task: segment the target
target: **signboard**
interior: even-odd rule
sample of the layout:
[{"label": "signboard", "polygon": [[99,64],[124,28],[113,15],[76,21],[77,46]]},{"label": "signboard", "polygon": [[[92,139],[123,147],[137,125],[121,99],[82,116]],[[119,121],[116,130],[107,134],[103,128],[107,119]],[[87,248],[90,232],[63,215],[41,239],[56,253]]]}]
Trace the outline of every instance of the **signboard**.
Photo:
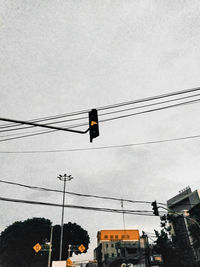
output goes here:
[{"label": "signboard", "polygon": [[154,256],[154,260],[157,261],[163,262],[162,261],[162,257],[160,256]]},{"label": "signboard", "polygon": [[86,249],[84,245],[82,243],[78,248],[81,253],[83,253],[85,250]]},{"label": "signboard", "polygon": [[72,266],[72,262],[70,258],[68,258],[66,262],[66,266]]},{"label": "signboard", "polygon": [[37,253],[41,250],[42,247],[41,246],[38,242],[33,248]]},{"label": "signboard", "polygon": [[153,264],[159,264],[163,263],[162,256],[163,255],[158,254],[150,256],[150,262]]},{"label": "signboard", "polygon": [[119,240],[128,241],[140,241],[139,230],[135,229],[130,229],[128,230],[102,230],[98,232],[98,242],[105,241],[121,241]]}]

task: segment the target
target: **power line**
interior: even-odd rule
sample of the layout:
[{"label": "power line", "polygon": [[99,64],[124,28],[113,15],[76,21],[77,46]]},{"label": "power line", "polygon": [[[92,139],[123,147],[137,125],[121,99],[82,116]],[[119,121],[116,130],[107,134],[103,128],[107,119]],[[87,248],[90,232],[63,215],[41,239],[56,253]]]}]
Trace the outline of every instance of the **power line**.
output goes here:
[{"label": "power line", "polygon": [[[182,90],[170,93],[161,94],[156,96],[148,97],[136,100],[128,101],[110,105],[104,106],[103,106],[96,108],[98,111],[103,110],[115,108],[123,106],[130,105],[143,102],[155,100],[163,98],[170,97],[183,94],[186,94],[198,91],[200,90],[200,87],[195,87],[197,88],[189,88],[191,89]],[[43,121],[56,119],[66,117],[84,114],[84,113],[88,113],[90,110],[91,109],[87,109],[83,110],[74,112],[61,114],[47,117],[38,118],[38,119],[31,120],[28,122],[39,122]],[[4,124],[5,125],[0,125],[0,128],[9,127],[7,126],[12,127],[12,125]]]},{"label": "power line", "polygon": [[36,127],[41,127],[51,129],[65,131],[66,131],[77,133],[84,134],[89,130],[83,131],[85,132],[81,131],[75,130],[67,128],[64,128],[53,126],[46,124],[39,124],[31,122],[18,120],[14,119],[12,119],[0,117],[0,120],[5,121],[18,123],[30,125]]},{"label": "power line", "polygon": [[[56,128],[55,130],[41,131],[35,131],[29,134],[22,135],[21,133],[17,134],[9,135],[12,136],[16,136],[18,137],[14,137],[8,138],[0,139],[0,142],[2,142],[10,140],[20,139],[20,138],[36,136],[41,134],[45,134],[59,131]],[[77,128],[79,127],[88,125],[88,123],[82,123],[84,124],[72,125],[66,127],[68,128],[61,128],[60,130],[68,131],[82,133],[82,134],[87,132],[88,130],[87,128],[87,130],[83,132],[81,131],[82,132],[75,130],[69,130],[72,129]],[[51,127],[54,128],[56,127]]]},{"label": "power line", "polygon": [[117,104],[111,105],[106,106],[97,108],[97,110],[103,110],[107,109],[114,108],[127,105],[143,102],[154,100],[155,100],[168,97],[172,97],[172,96],[184,94],[193,92],[198,91],[200,90],[200,87],[195,87],[197,88],[194,88],[178,91],[170,93],[163,94],[151,97],[144,98],[136,100],[131,101],[123,102]]},{"label": "power line", "polygon": [[[66,208],[72,208],[76,209],[89,210],[105,212],[118,213],[123,213],[123,212],[127,214],[134,215],[149,216],[153,216],[154,218],[154,215],[148,213],[152,212],[153,211],[149,211],[143,210],[145,211],[139,210],[124,210],[105,208],[101,208],[84,206],[72,205],[64,205],[65,209]],[[10,202],[27,204],[36,205],[40,205],[56,207],[62,207],[63,205],[54,203],[47,202],[29,201],[31,200],[14,199],[10,198],[0,197],[0,200]]]},{"label": "power line", "polygon": [[182,141],[187,140],[200,138],[200,133],[199,135],[195,135],[191,136],[180,137],[168,139],[159,140],[143,142],[135,143],[123,144],[117,145],[103,146],[99,147],[83,148],[65,149],[47,150],[38,150],[20,151],[0,151],[0,154],[23,154],[42,153],[56,153],[73,152],[88,151],[106,149],[122,148],[126,147],[148,145],[163,143],[178,141]]},{"label": "power line", "polygon": [[3,142],[13,140],[19,139],[27,137],[31,137],[40,135],[45,134],[56,132],[58,131],[56,130],[51,130],[47,131],[39,131],[37,132],[24,135],[22,135],[15,137],[0,139],[0,142]]},{"label": "power line", "polygon": [[[26,134],[24,135],[20,133],[18,134],[14,134],[11,136],[15,136],[15,137],[0,139],[0,142],[8,141],[11,140],[20,139],[22,138],[36,136],[42,134],[46,134],[51,133],[59,131],[55,129],[56,130],[40,131],[35,131],[29,134]],[[88,126],[88,123],[81,123],[83,124],[72,125],[66,126],[68,131],[68,129],[71,129],[77,128],[83,126]]]},{"label": "power line", "polygon": [[[184,105],[192,104],[196,103],[200,101],[200,99],[195,99],[197,100],[188,101],[171,105],[166,106],[157,108],[156,109],[152,109],[130,114],[114,117],[102,120],[99,120],[99,122],[104,122],[119,119],[137,115],[148,113],[156,111],[164,110],[165,109],[172,108]],[[21,121],[22,124],[23,123],[37,126],[59,130],[60,130],[83,133],[82,131],[72,130],[74,129],[73,128],[82,126],[87,125],[87,123],[83,123],[81,124],[68,126],[68,128],[62,128],[48,125],[42,124],[38,124],[38,125],[34,123],[24,122]],[[29,134],[11,138],[0,139],[0,142],[17,139],[25,137],[31,137],[29,136],[39,135],[39,133],[35,133],[37,134]],[[4,118],[0,118],[0,120],[9,121],[16,121],[21,122],[17,120],[13,120]],[[46,132],[41,132],[41,134],[44,134]],[[47,133],[49,132],[51,131],[47,131]],[[198,90],[200,90],[199,88]],[[70,129],[71,127],[72,129]]]},{"label": "power line", "polygon": [[[169,97],[182,94],[189,93],[200,90],[200,88],[194,88],[192,89],[184,90],[172,93],[165,94],[136,100],[125,102],[124,102],[117,104],[97,108],[97,110],[102,110],[110,108],[115,108],[121,106],[139,103],[149,101],[155,100],[157,99]],[[49,120],[59,119],[65,117],[78,115],[89,112],[89,110],[84,110],[76,112],[75,112],[58,115],[54,116],[46,117],[28,121],[29,122],[39,122]],[[174,101],[182,99],[192,97],[200,95],[198,94],[194,95],[191,95],[177,99],[167,100],[169,101],[164,101],[163,103],[171,101]],[[5,124],[7,125],[1,125],[0,128],[11,127],[12,127],[13,124],[9,125]],[[78,118],[78,119],[82,119],[87,117],[82,117],[84,118]],[[73,120],[77,120],[77,118],[76,119]],[[160,104],[162,103],[161,101]],[[119,112],[121,111],[116,111]],[[152,105],[154,105],[153,103]],[[19,124],[21,124],[20,122]]]},{"label": "power line", "polygon": [[[28,129],[36,127],[36,125],[31,125],[33,126],[29,126],[23,127],[15,126],[14,130],[13,127],[14,127],[13,125],[11,129],[0,130],[0,133],[5,132],[16,131],[21,130]],[[57,124],[65,122],[69,122],[78,120],[87,119],[88,119],[88,115],[87,117],[83,117],[71,119],[59,121],[49,123],[43,124],[42,124],[43,126],[42,127],[45,126]],[[28,121],[27,121],[28,123],[30,122]],[[32,123],[31,121],[30,123]],[[20,124],[22,124],[21,122]],[[41,127],[41,125],[39,126]],[[17,128],[15,127],[19,127]]]},{"label": "power line", "polygon": [[[69,117],[79,115],[81,115],[85,113],[87,113],[91,110],[87,109],[89,110],[84,110],[75,112],[67,113],[59,115],[52,116],[39,118],[31,120],[28,121],[30,122],[39,122],[51,120],[58,119],[65,117]],[[9,124],[5,123],[7,124],[0,125],[0,129],[1,128],[13,127],[13,125],[16,126],[16,124],[14,123]]]},{"label": "power line", "polygon": [[[124,118],[132,116],[139,115],[152,112],[166,109],[171,108],[172,108],[184,105],[192,104],[196,103],[200,101],[200,99],[196,99],[198,100],[194,100],[181,103],[167,106],[154,109],[143,111],[126,115],[124,115],[116,117],[106,119],[102,120],[99,120],[99,122],[104,122],[113,120],[118,119]],[[2,142],[17,139],[27,137],[36,136],[34,135],[39,135],[40,133],[33,133],[34,134],[29,134],[16,137],[10,138],[0,139],[0,142]],[[70,130],[72,127],[72,129],[78,127],[83,126],[88,124],[86,123],[82,123],[84,124],[74,125],[69,126],[71,127],[65,128],[60,128],[57,130],[62,130],[74,132],[78,132],[82,133],[84,132],[74,130]],[[47,131],[41,132],[42,135],[43,134],[53,132],[54,132],[54,130],[52,131]],[[57,128],[55,127],[49,126],[37,125],[40,126],[50,128]],[[4,120],[6,120],[5,117]],[[86,132],[85,130],[84,134]],[[0,119],[1,121],[1,117]]]},{"label": "power line", "polygon": [[[1,140],[0,138],[0,141],[4,141],[16,139],[27,137],[36,136],[42,134],[47,134],[45,133],[49,134],[48,133],[56,132],[59,130],[53,129],[55,130],[42,131],[38,131],[30,132],[30,134],[24,135],[21,134],[23,133],[18,133],[7,135],[7,134],[4,136],[0,136],[4,138],[4,137],[13,136],[19,136],[17,137],[3,139]],[[67,127],[67,129],[79,128],[78,127],[89,125],[87,124],[89,123],[81,123],[83,124],[72,125],[64,126],[62,127]]]},{"label": "power line", "polygon": [[158,111],[171,108],[177,107],[185,105],[192,104],[196,103],[200,101],[200,99],[195,99],[197,100],[188,101],[181,103],[170,105],[166,106],[153,109],[148,110],[135,113],[128,114],[110,118],[102,120],[99,120],[99,122],[104,122],[118,119],[125,118],[132,116],[139,115],[152,112],[157,111]]},{"label": "power line", "polygon": [[186,99],[191,98],[198,96],[200,96],[200,94],[194,94],[196,95],[191,95],[183,97],[176,98],[172,99],[159,102],[148,104],[138,106],[124,109],[122,109],[115,111],[99,114],[99,116],[114,114],[116,113],[128,111],[136,109],[144,108],[158,105],[174,102],[178,102],[177,101]]},{"label": "power line", "polygon": [[[125,199],[113,197],[102,196],[89,194],[85,194],[77,193],[73,192],[65,191],[65,194],[73,195],[81,197],[95,198],[100,199],[109,200],[120,201],[121,203],[122,199],[124,202],[134,203],[151,204],[151,202],[149,201],[143,201],[135,200]],[[2,180],[0,180],[0,183],[8,184],[11,185],[18,186],[30,189],[42,191],[53,192],[59,193],[63,193],[63,191],[54,189],[44,188],[45,187],[32,186],[20,183],[13,182]],[[156,202],[161,205],[165,205],[166,204],[162,203]]]},{"label": "power line", "polygon": [[[99,117],[102,116],[114,114],[122,112],[126,112],[132,110],[144,108],[150,107],[152,106],[164,104],[172,102],[186,99],[191,98],[198,96],[200,96],[200,94],[195,94],[193,95],[192,95],[176,98],[164,101],[148,104],[140,106],[132,107],[127,109],[122,109],[110,112],[99,114]],[[12,126],[7,127],[12,129],[10,129],[0,130],[0,134],[2,132],[16,131],[32,128],[36,126],[34,126],[18,127],[21,125],[17,125],[17,127],[15,124]],[[53,122],[47,123],[42,125],[52,125],[67,122],[75,121],[79,120],[88,119],[88,116],[84,116],[86,117],[81,117],[77,118],[64,120]],[[36,120],[34,121],[27,121],[30,122],[40,122],[45,120]],[[5,126],[4,128],[6,128]]]}]

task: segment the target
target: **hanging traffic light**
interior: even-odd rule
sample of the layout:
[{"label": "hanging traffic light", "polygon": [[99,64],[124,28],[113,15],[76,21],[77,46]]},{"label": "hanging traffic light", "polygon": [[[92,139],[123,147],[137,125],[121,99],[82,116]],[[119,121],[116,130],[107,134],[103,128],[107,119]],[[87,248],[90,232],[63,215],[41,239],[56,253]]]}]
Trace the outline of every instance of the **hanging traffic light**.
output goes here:
[{"label": "hanging traffic light", "polygon": [[155,201],[151,203],[151,204],[153,208],[152,207],[153,213],[155,216],[159,216],[158,207],[157,206],[157,202]]},{"label": "hanging traffic light", "polygon": [[96,109],[92,109],[89,113],[89,131],[90,137],[90,141],[91,143],[93,139],[99,136],[99,131],[98,120],[98,116],[97,111]]}]

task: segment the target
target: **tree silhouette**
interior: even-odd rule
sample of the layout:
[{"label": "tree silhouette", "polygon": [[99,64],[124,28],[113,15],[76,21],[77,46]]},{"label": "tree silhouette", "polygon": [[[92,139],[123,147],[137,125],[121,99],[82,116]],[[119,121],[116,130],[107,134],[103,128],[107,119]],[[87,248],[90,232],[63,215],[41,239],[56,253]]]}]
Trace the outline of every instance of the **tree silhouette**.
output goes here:
[{"label": "tree silhouette", "polygon": [[[62,259],[64,260],[68,258],[68,253],[69,245],[71,245],[71,249],[70,256],[74,253],[76,254],[80,254],[81,253],[78,249],[78,247],[82,244],[86,248],[84,252],[82,253],[86,253],[88,248],[88,245],[90,241],[89,236],[86,230],[85,230],[75,223],[73,223],[69,222],[68,224],[64,224],[63,229],[63,240],[62,255]],[[53,247],[54,249],[52,253],[52,257],[54,260],[58,260],[59,258],[60,236],[60,234],[61,228],[60,230],[60,225],[55,225],[53,231]]]},{"label": "tree silhouette", "polygon": [[160,224],[162,229],[161,229],[160,233],[154,229],[157,239],[155,242],[154,249],[155,252],[162,254],[164,262],[163,266],[170,267],[175,267],[173,266],[180,267],[186,267],[193,266],[188,263],[186,259],[186,255],[185,250],[189,249],[188,248],[183,241],[184,240],[178,240],[181,238],[173,237],[172,240],[169,238],[169,234],[171,227],[167,226],[169,221],[173,222],[176,221],[177,223],[177,217],[169,214],[160,217],[161,222]]},{"label": "tree silhouette", "polygon": [[29,219],[23,222],[18,221],[9,226],[1,233],[0,240],[0,253],[1,261],[3,262],[3,266],[16,267],[30,267],[31,265],[30,263],[33,259],[35,255],[35,251],[33,250],[33,246],[37,243],[44,243],[49,236],[49,229],[51,224],[50,220],[42,218],[32,218],[34,219]]},{"label": "tree silhouette", "polygon": [[[23,221],[15,222],[9,226],[1,233],[0,238],[0,262],[3,267],[42,267],[47,265],[48,252],[42,250],[36,253],[33,248],[38,242],[42,246],[44,246],[46,242],[50,240],[50,230],[52,224],[50,220],[43,218],[33,218]],[[68,224],[64,224],[63,245],[63,250],[62,259],[67,259],[68,253],[68,244],[73,245],[72,247],[73,251],[70,252],[71,256],[73,252],[77,254],[82,253],[76,248],[82,244],[86,247],[84,254],[88,250],[89,239],[88,232],[75,223],[68,222]],[[58,260],[59,255],[60,233],[61,230],[59,225],[53,226],[52,260]]]}]

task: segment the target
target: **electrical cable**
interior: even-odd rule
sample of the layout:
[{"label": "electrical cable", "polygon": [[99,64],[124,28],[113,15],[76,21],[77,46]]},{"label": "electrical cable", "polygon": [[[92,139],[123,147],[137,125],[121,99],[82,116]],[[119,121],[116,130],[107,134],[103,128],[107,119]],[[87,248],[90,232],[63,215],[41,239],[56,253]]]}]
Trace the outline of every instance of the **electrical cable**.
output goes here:
[{"label": "electrical cable", "polygon": [[[17,139],[21,139],[22,138],[36,136],[42,134],[46,134],[54,132],[58,132],[59,131],[55,129],[55,130],[40,131],[36,131],[32,133],[23,135],[19,134],[20,136],[17,136],[18,134],[13,134],[13,136],[16,136],[18,137],[14,137],[8,138],[0,139],[0,142],[8,141]],[[74,125],[68,126],[67,129],[72,129],[77,128],[79,127],[88,125],[88,123],[82,123],[84,124]]]},{"label": "electrical cable", "polygon": [[[181,97],[165,101],[158,102],[150,104],[148,104],[140,106],[132,107],[127,109],[123,109],[115,111],[105,113],[97,115],[99,116],[99,117],[107,115],[114,114],[127,111],[143,108],[150,107],[152,106],[164,104],[172,102],[177,101],[194,97],[199,96],[200,96],[200,94],[194,94],[196,95],[191,95],[183,97]],[[30,126],[20,127],[15,125],[10,129],[0,130],[0,133],[3,132],[15,131],[32,128],[36,126]],[[44,125],[48,125],[59,124],[59,123],[75,121],[77,120],[88,119],[88,116],[84,116],[86,117],[83,117],[71,119],[59,121],[43,124]],[[14,129],[12,128],[15,127]]]},{"label": "electrical cable", "polygon": [[[30,122],[40,122],[50,120],[58,119],[64,117],[68,117],[72,116],[81,115],[85,113],[87,113],[91,110],[87,109],[89,110],[84,110],[75,112],[67,113],[59,115],[52,116],[39,118],[27,121]],[[4,123],[3,125],[0,125],[0,128],[13,127],[13,125],[16,125],[16,123],[12,123],[8,124]],[[20,122],[19,124],[21,124]]]},{"label": "electrical cable", "polygon": [[[104,122],[119,119],[128,117],[138,115],[155,111],[163,110],[164,109],[176,107],[184,105],[192,104],[196,103],[200,101],[200,99],[195,99],[197,100],[188,101],[172,105],[170,105],[154,109],[152,109],[135,113],[124,115],[116,117],[109,118],[107,119],[101,120],[98,122]],[[0,139],[0,142],[2,142],[10,140],[17,139],[25,137],[29,137],[31,136],[38,135],[39,133],[35,134],[32,134],[24,135],[16,137],[10,138]],[[71,128],[79,127],[84,125],[88,125],[83,123],[83,124],[76,125],[72,125]],[[45,132],[44,130],[41,134],[44,134]],[[46,133],[51,132],[46,130]],[[1,119],[3,119],[4,118],[0,118]]]},{"label": "electrical cable", "polygon": [[198,96],[200,96],[200,94],[197,94],[193,95],[182,97],[177,98],[169,100],[167,100],[159,102],[148,104],[143,105],[129,108],[125,109],[123,109],[115,111],[99,114],[98,116],[108,115],[117,113],[127,111],[143,108],[159,105],[177,101],[186,99],[191,98]]},{"label": "electrical cable", "polygon": [[[65,194],[73,195],[83,197],[93,198],[109,200],[120,201],[121,203],[122,199],[124,202],[135,203],[150,204],[153,202],[147,201],[136,201],[128,199],[125,199],[113,197],[101,196],[89,194],[85,194],[77,193],[73,192],[65,191]],[[63,191],[59,190],[46,188],[42,187],[34,186],[30,186],[25,184],[13,182],[2,180],[0,180],[0,184],[1,183],[18,186],[30,189],[43,191],[52,192],[63,193]],[[156,202],[161,205],[165,205],[166,204],[162,203]]]},{"label": "electrical cable", "polygon": [[[105,212],[118,213],[123,213],[123,212],[127,214],[134,215],[149,216],[153,216],[154,218],[154,215],[150,214],[147,213],[152,211],[133,210],[124,210],[124,211],[117,209],[104,208],[90,207],[86,206],[70,205],[64,205],[65,208],[72,208],[76,209],[89,210]],[[18,203],[29,204],[36,205],[40,205],[56,207],[63,207],[63,205],[61,204],[52,203],[48,202],[42,202],[26,200],[19,199],[15,199],[3,197],[0,197],[0,200],[3,201]]]},{"label": "electrical cable", "polygon": [[163,143],[178,141],[188,140],[192,139],[196,139],[200,138],[200,134],[198,135],[188,136],[175,138],[151,141],[135,143],[128,144],[114,145],[97,147],[85,148],[64,149],[48,150],[40,150],[14,151],[0,151],[0,154],[23,154],[42,153],[58,153],[71,152],[90,151],[95,150],[108,149],[121,148],[135,146],[149,145]]},{"label": "electrical cable", "polygon": [[[185,102],[172,105],[167,106],[154,109],[152,109],[135,113],[124,115],[116,117],[109,118],[107,119],[101,120],[98,122],[104,122],[119,119],[128,117],[132,116],[139,115],[156,111],[158,111],[170,108],[178,107],[184,105],[192,104],[196,103],[200,101],[200,99],[196,99],[198,100],[194,100]],[[17,139],[21,138],[28,137],[36,135],[39,135],[39,133],[34,134],[33,132],[33,134],[29,134],[16,137],[10,138],[0,139],[0,142],[2,142]],[[87,125],[87,123],[85,123],[81,124],[68,126],[68,128],[66,129],[74,128]],[[44,131],[40,133],[42,134],[51,132],[49,131]],[[55,130],[51,131],[52,132]]]},{"label": "electrical cable", "polygon": [[[103,110],[113,108],[122,107],[120,106],[130,105],[143,102],[155,100],[163,98],[170,97],[183,94],[194,92],[200,90],[200,87],[196,87],[198,88],[193,88],[175,92],[171,93],[168,93],[155,96],[131,101],[123,102],[116,104],[105,106],[97,108],[97,110]],[[68,113],[52,116],[40,118],[38,119],[28,121],[30,122],[40,122],[46,120],[51,120],[65,117],[79,115],[85,113],[87,113],[91,110],[84,110],[80,111]],[[13,124],[9,125],[5,124],[6,125],[0,125],[0,128],[8,127],[12,127]],[[193,96],[189,96],[187,97],[191,97]]]},{"label": "electrical cable", "polygon": [[[164,109],[176,107],[184,105],[192,104],[196,103],[200,101],[200,99],[196,99],[198,100],[194,100],[181,103],[167,106],[154,109],[143,111],[126,115],[124,115],[107,119],[101,120],[98,122],[104,122],[128,117],[138,115],[155,111],[163,110]],[[37,134],[32,133],[34,134],[29,134],[16,137],[10,138],[8,138],[0,139],[0,142],[3,142],[17,139],[27,137],[36,136],[34,135],[39,135],[40,133],[35,133]],[[87,125],[87,123],[82,123],[84,124],[74,125],[71,126],[67,129],[74,128],[82,126]],[[51,131],[45,131],[41,132],[41,134],[43,134],[53,132],[58,130],[53,130]]]},{"label": "electrical cable", "polygon": [[149,97],[141,99],[131,101],[123,102],[117,104],[111,105],[106,106],[97,108],[97,110],[103,110],[107,109],[114,108],[127,105],[143,102],[154,100],[155,100],[159,99],[173,96],[178,95],[189,93],[193,92],[198,91],[200,90],[200,87],[195,87],[197,88],[194,88],[178,91],[170,93],[163,94],[151,97]]},{"label": "electrical cable", "polygon": [[19,139],[27,137],[31,137],[40,135],[45,134],[56,132],[58,131],[56,130],[51,130],[47,131],[36,131],[38,132],[22,135],[20,133],[20,136],[16,136],[16,133],[15,136],[17,137],[12,137],[8,138],[0,139],[0,142],[3,142],[13,140]]},{"label": "electrical cable", "polygon": [[[76,121],[77,120],[88,119],[88,115],[87,117],[84,117],[72,119],[60,121],[48,123],[42,124],[43,125],[52,125],[61,123],[66,122]],[[15,131],[27,129],[36,127],[38,126],[28,126],[17,128],[16,127],[19,127],[17,126],[14,127],[16,128],[12,129],[0,130],[0,133],[5,132]]]},{"label": "electrical cable", "polygon": [[132,116],[139,115],[152,112],[157,111],[163,110],[165,109],[177,107],[185,105],[192,104],[200,102],[200,99],[195,99],[197,100],[188,101],[181,103],[170,105],[166,106],[153,109],[148,110],[135,113],[128,114],[110,118],[102,120],[99,120],[99,122],[104,122],[118,119],[125,118]]}]

